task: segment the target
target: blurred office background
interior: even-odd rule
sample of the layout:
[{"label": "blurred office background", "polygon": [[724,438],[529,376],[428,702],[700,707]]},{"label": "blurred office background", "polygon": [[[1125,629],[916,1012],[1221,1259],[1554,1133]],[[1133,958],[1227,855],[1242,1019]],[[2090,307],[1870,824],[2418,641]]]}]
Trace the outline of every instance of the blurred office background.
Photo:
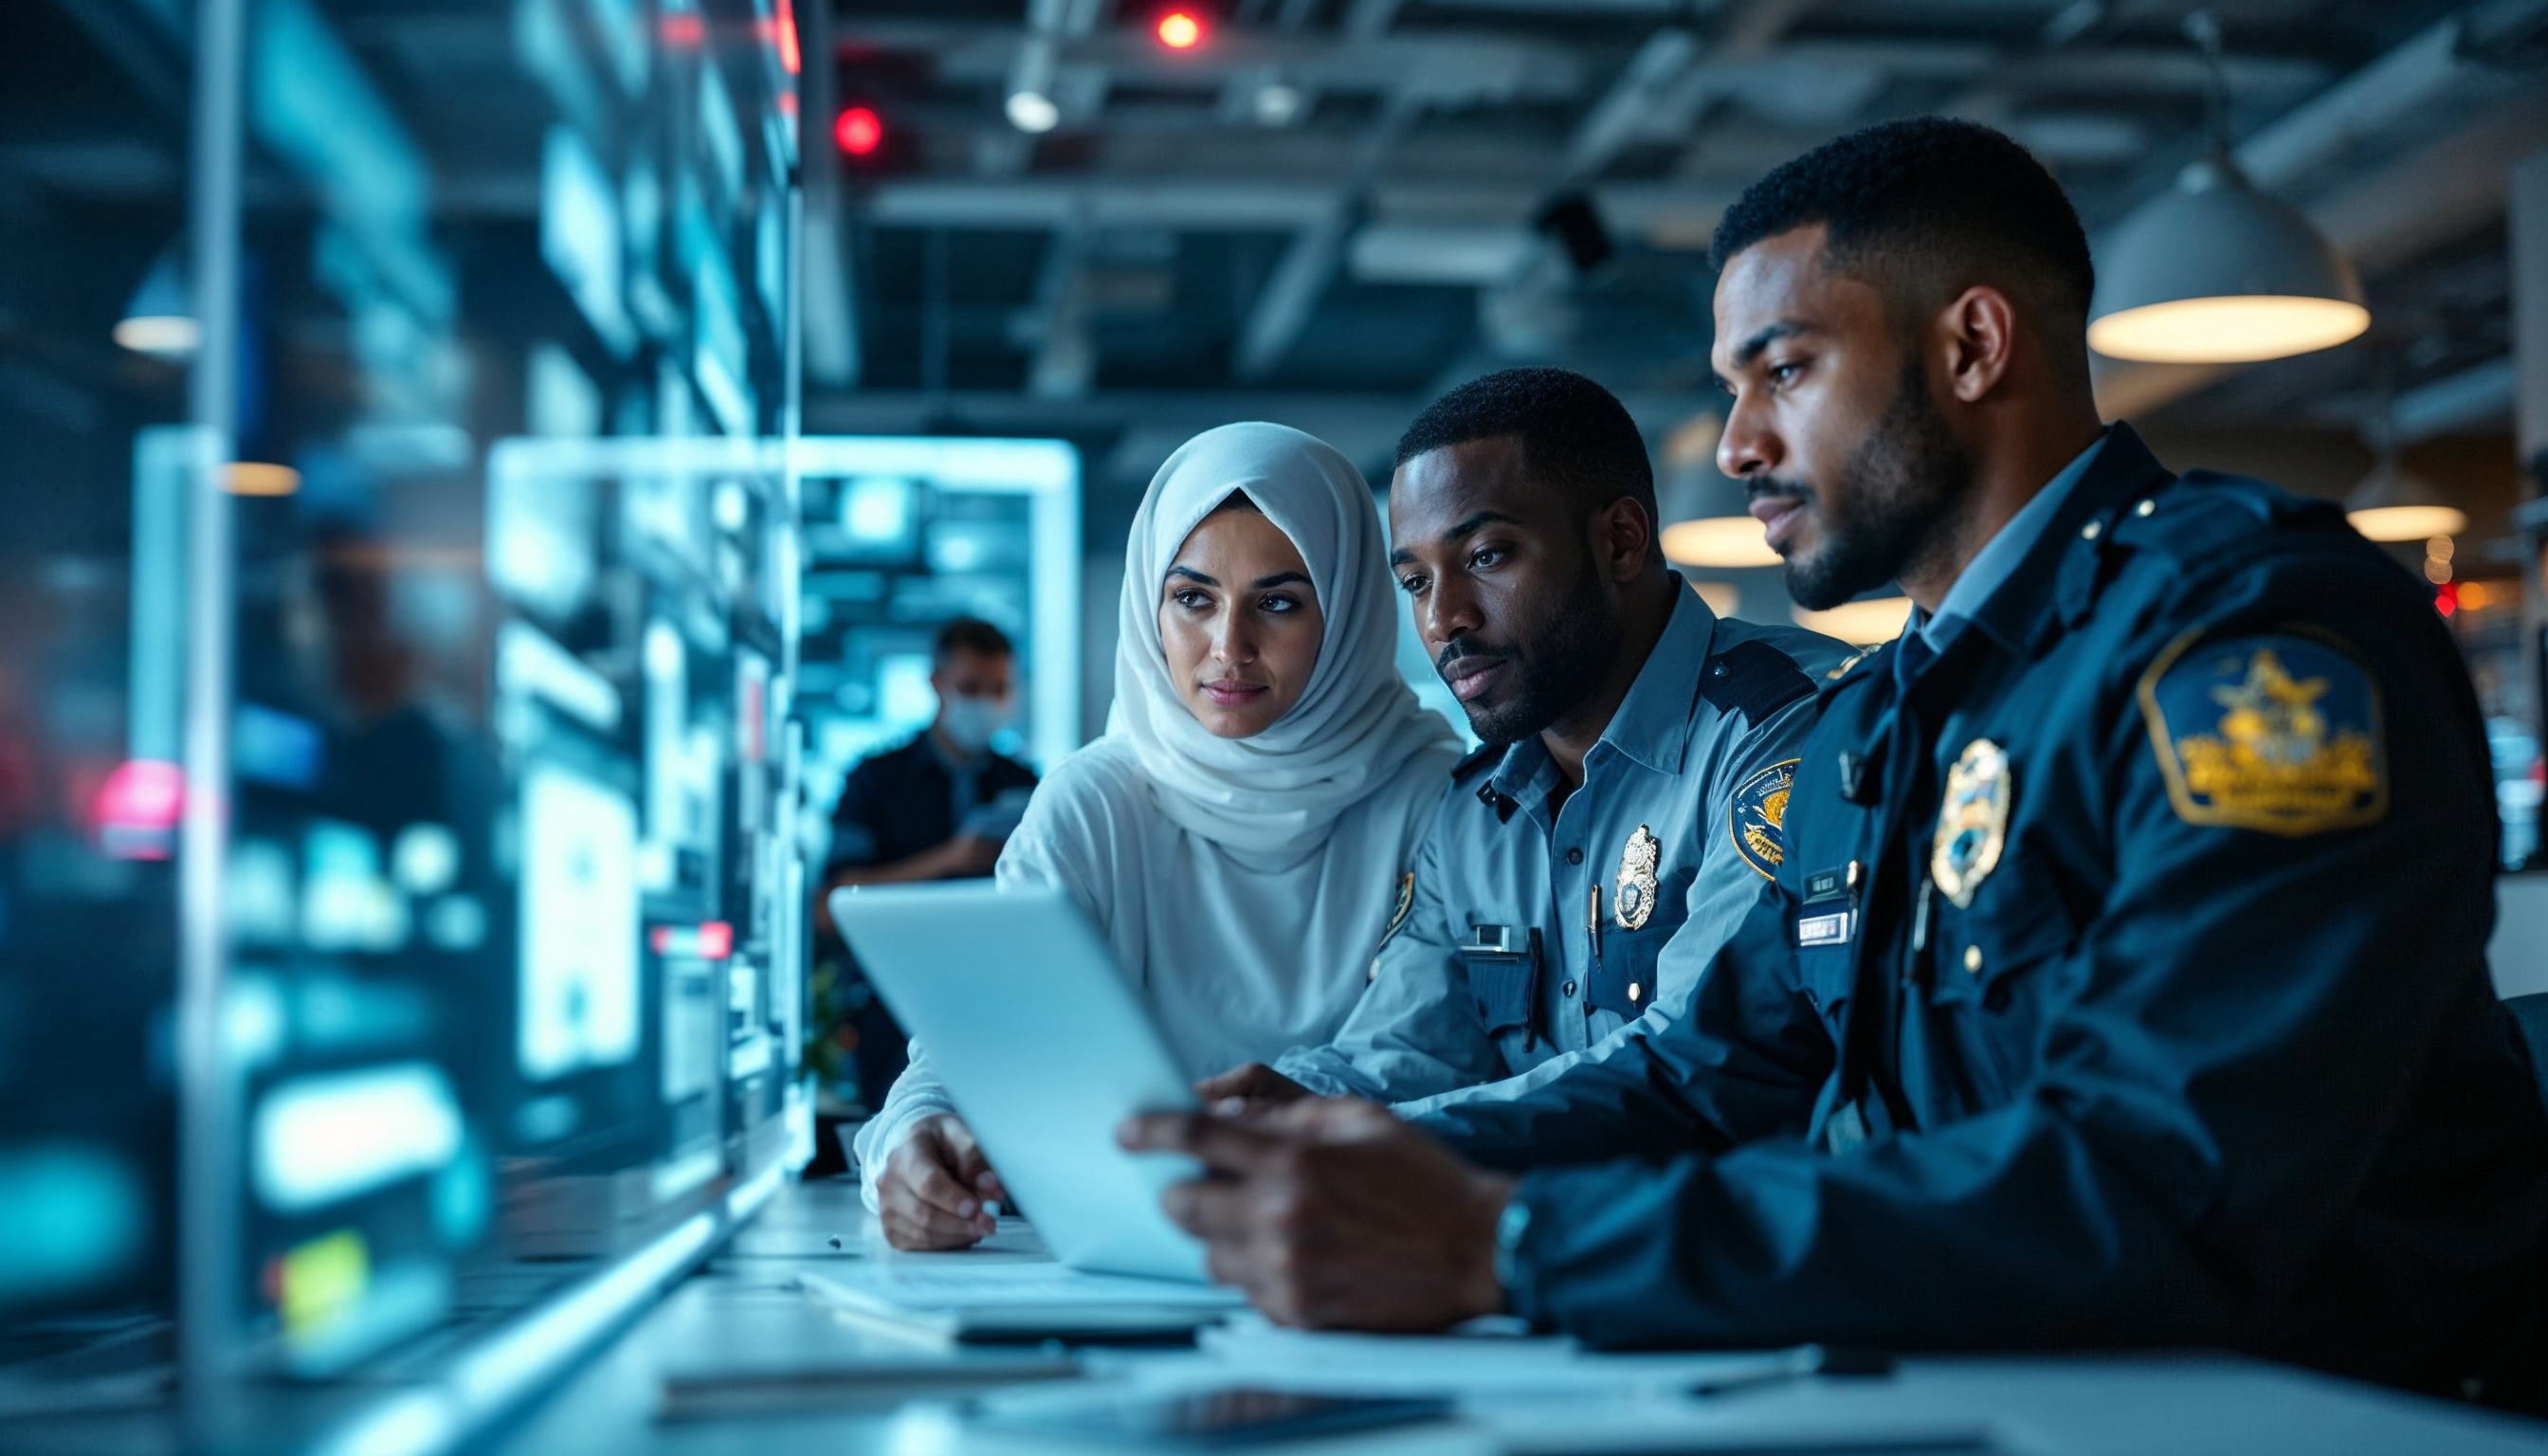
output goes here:
[{"label": "blurred office background", "polygon": [[[2500,982],[2548,990],[2539,856],[2548,454],[2548,3],[2505,0],[12,0],[0,20],[0,1413],[79,1407],[159,1430],[183,1367],[192,1428],[428,1450],[487,1419],[699,1256],[815,1151],[815,1111],[855,1112],[806,987],[823,952],[806,916],[844,776],[931,722],[930,641],[956,617],[987,619],[1018,643],[1019,711],[998,746],[1043,769],[1105,726],[1126,527],[1150,473],[1190,433],[1236,418],[1279,419],[1332,440],[1384,491],[1396,432],[1432,394],[1505,363],[1562,363],[1618,392],[1654,447],[1673,556],[1717,610],[1768,622],[1792,610],[1740,498],[1715,471],[1706,241],[1723,207],[1762,170],[1857,123],[1929,111],[1990,121],[2038,151],[2072,190],[2107,275],[2100,397],[2175,465],[2249,470],[2346,504],[2434,590],[2488,713],[2503,829]],[[2228,276],[2307,303],[2290,317],[2195,315]],[[1866,643],[1898,631],[1905,604],[1878,596],[1812,623]],[[1410,678],[1450,710],[1410,641]]]}]

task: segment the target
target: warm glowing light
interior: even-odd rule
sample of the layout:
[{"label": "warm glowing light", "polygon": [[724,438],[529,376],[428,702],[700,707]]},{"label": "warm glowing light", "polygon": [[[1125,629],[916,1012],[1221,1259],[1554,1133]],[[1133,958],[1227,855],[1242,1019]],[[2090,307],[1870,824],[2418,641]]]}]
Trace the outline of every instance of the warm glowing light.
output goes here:
[{"label": "warm glowing light", "polygon": [[2473,610],[2484,608],[2493,600],[2492,591],[2480,582],[2465,582],[2458,585],[2458,597],[2460,605]]},{"label": "warm glowing light", "polygon": [[1666,526],[1662,534],[1662,546],[1667,559],[1679,565],[1724,569],[1766,567],[1779,564],[1782,558],[1767,544],[1763,524],[1749,515],[1688,520]]},{"label": "warm glowing light", "polygon": [[836,123],[835,136],[840,148],[848,155],[862,157],[873,154],[882,144],[884,134],[883,123],[874,111],[864,106],[853,106],[841,111]]},{"label": "warm glowing light", "polygon": [[1665,439],[1662,451],[1665,462],[1676,469],[1694,469],[1712,459],[1722,432],[1723,418],[1712,410],[1693,415],[1675,427]]},{"label": "warm glowing light", "polygon": [[297,492],[301,483],[301,473],[290,466],[275,463],[239,461],[225,466],[222,489],[232,496],[270,498],[290,496]]},{"label": "warm glowing light", "polygon": [[2359,533],[2371,540],[2382,542],[2409,542],[2439,535],[2456,535],[2466,530],[2468,522],[2465,513],[2455,507],[2436,505],[2400,505],[2375,507],[2348,512],[2348,520]]},{"label": "warm glowing light", "polygon": [[1731,583],[1715,581],[1697,581],[1691,583],[1693,590],[1718,617],[1732,616],[1739,607],[1741,596],[1739,588]]},{"label": "warm glowing light", "polygon": [[1022,132],[1038,135],[1049,132],[1057,126],[1060,116],[1058,106],[1042,92],[1022,90],[1009,95],[1005,106],[1006,114],[1012,125]]},{"label": "warm glowing light", "polygon": [[1162,44],[1174,49],[1188,49],[1198,45],[1204,37],[1204,27],[1196,17],[1184,11],[1172,11],[1160,19],[1156,27],[1156,35]]},{"label": "warm glowing light", "polygon": [[2164,363],[2245,363],[2281,358],[2330,347],[2362,334],[2371,318],[2363,306],[2335,299],[2262,295],[2184,299],[2123,311],[2090,321],[2088,341],[2097,352],[2116,358]]},{"label": "warm glowing light", "polygon": [[181,316],[143,316],[127,318],[114,324],[112,335],[117,343],[127,349],[164,359],[177,360],[188,357],[200,347],[202,330],[198,319]]},{"label": "warm glowing light", "polygon": [[774,38],[778,58],[785,72],[790,75],[799,74],[801,67],[801,52],[798,33],[793,13],[791,0],[778,0],[775,17]]},{"label": "warm glowing light", "polygon": [[1796,607],[1792,616],[1802,626],[1857,646],[1871,646],[1898,638],[1906,624],[1912,604],[1907,595],[1851,601],[1824,611],[1810,611]]},{"label": "warm glowing light", "polygon": [[2445,583],[2435,587],[2434,605],[2439,614],[2446,618],[2453,616],[2457,610],[2459,593],[2454,584]]}]

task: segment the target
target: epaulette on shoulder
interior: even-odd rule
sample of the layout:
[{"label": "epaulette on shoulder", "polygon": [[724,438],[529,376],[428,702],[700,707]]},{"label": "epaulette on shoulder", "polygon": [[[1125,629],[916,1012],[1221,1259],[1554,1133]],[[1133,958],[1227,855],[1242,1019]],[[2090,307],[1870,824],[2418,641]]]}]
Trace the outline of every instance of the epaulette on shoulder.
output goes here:
[{"label": "epaulette on shoulder", "polygon": [[2297,495],[2259,479],[2206,470],[2188,471],[2172,485],[2133,504],[2117,519],[2110,537],[2112,544],[2188,563],[2208,560],[2225,551],[2254,551],[2260,533],[2345,528],[2342,508],[2334,502]]},{"label": "epaulette on shoulder", "polygon": [[1465,756],[1453,765],[1450,773],[1455,783],[1463,782],[1485,768],[1500,760],[1505,750],[1505,746],[1488,744],[1482,745]]},{"label": "epaulette on shoulder", "polygon": [[1699,695],[1723,713],[1740,715],[1747,724],[1757,726],[1784,706],[1813,692],[1815,683],[1793,657],[1765,641],[1754,639],[1737,642],[1705,664],[1700,673]]}]

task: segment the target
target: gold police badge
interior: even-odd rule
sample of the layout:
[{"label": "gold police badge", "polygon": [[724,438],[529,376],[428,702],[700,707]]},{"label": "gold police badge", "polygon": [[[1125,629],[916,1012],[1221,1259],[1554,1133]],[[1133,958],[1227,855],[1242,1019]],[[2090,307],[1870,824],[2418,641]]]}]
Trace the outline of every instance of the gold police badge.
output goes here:
[{"label": "gold police badge", "polygon": [[1641,929],[1651,917],[1659,890],[1658,877],[1660,844],[1647,825],[1640,824],[1623,849],[1614,888],[1613,906],[1616,923],[1622,929],[1632,931]]},{"label": "gold police badge", "polygon": [[2004,749],[1987,739],[1977,739],[1966,746],[1949,772],[1935,836],[1931,864],[1931,878],[1957,908],[1968,908],[1977,888],[1998,864],[2005,843],[2011,793],[2009,763]]}]

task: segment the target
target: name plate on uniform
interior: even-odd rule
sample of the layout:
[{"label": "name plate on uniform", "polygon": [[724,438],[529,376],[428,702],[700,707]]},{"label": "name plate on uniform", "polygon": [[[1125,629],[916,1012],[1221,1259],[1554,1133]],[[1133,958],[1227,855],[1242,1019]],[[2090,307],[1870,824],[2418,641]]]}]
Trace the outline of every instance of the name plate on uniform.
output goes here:
[{"label": "name plate on uniform", "polygon": [[1825,914],[1801,916],[1796,923],[1796,943],[1799,948],[1842,945],[1849,941],[1853,930],[1854,912],[1843,910]]}]

